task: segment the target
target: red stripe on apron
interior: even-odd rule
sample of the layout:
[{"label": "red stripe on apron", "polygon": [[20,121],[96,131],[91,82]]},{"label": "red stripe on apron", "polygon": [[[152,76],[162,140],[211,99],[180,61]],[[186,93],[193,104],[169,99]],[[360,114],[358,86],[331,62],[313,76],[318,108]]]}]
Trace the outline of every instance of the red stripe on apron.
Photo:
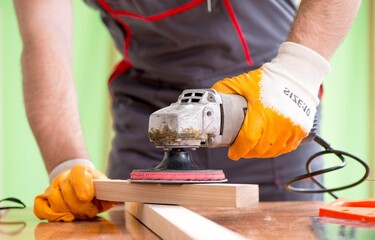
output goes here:
[{"label": "red stripe on apron", "polygon": [[[124,16],[135,18],[146,21],[152,22],[157,21],[162,19],[188,10],[195,7],[200,4],[207,0],[193,0],[190,2],[180,6],[152,16],[144,16],[137,14],[124,10],[113,10],[113,9],[109,12],[113,15],[114,14]],[[106,4],[104,0],[103,0],[99,2],[104,2],[110,9],[110,5]]]},{"label": "red stripe on apron", "polygon": [[[116,66],[114,71],[109,80],[108,84],[110,85],[113,80],[120,75],[129,69],[132,65],[131,61],[128,56],[128,50],[130,45],[132,32],[130,28],[119,16],[125,16],[145,21],[154,22],[171,16],[188,10],[195,7],[200,4],[207,0],[192,0],[191,2],[155,15],[149,16],[144,16],[137,14],[124,10],[116,10],[112,9],[110,5],[104,0],[98,0],[98,3],[118,22],[119,22],[126,32],[126,37],[124,45],[124,54],[125,59],[123,60]],[[229,15],[231,19],[240,41],[243,49],[246,60],[249,66],[252,66],[253,64],[249,48],[244,36],[243,32],[232,7],[229,0],[224,0],[225,5]]]},{"label": "red stripe on apron", "polygon": [[224,5],[225,3],[226,8],[231,19],[233,24],[241,43],[246,59],[247,63],[251,66],[253,65],[253,63],[248,45],[246,41],[240,25],[237,19],[233,9],[230,3],[230,0],[224,0]]}]

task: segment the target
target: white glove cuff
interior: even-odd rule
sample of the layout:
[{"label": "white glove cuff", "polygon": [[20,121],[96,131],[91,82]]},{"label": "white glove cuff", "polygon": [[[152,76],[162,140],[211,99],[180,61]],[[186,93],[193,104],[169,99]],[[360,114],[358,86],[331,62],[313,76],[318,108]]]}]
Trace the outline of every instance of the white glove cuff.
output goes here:
[{"label": "white glove cuff", "polygon": [[310,49],[301,45],[291,42],[285,42],[280,46],[278,55],[269,63],[263,65],[262,79],[260,82],[260,99],[265,107],[269,107],[278,113],[289,119],[295,124],[300,126],[307,134],[311,129],[316,112],[316,108],[319,103],[318,92],[323,79],[328,73],[330,69],[329,62],[317,53]]},{"label": "white glove cuff", "polygon": [[280,45],[277,57],[273,59],[271,63],[278,66],[282,71],[285,74],[291,75],[293,77],[286,77],[289,79],[293,79],[297,80],[296,84],[303,89],[304,88],[313,93],[317,93],[324,78],[328,74],[330,70],[330,65],[328,61],[320,55],[311,49],[299,44],[292,42],[285,42]]},{"label": "white glove cuff", "polygon": [[51,184],[53,180],[53,179],[59,175],[61,173],[66,170],[70,169],[75,166],[78,165],[84,165],[89,167],[93,169],[95,169],[95,167],[91,161],[86,159],[71,159],[73,160],[68,160],[58,165],[51,171],[49,175],[49,180]]}]

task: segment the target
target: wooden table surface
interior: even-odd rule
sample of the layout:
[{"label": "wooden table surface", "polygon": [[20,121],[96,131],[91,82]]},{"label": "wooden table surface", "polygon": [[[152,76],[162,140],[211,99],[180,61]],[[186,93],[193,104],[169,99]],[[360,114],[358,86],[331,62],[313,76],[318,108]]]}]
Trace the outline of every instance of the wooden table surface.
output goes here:
[{"label": "wooden table surface", "polygon": [[[124,212],[124,205],[119,205],[95,219],[90,221],[78,221],[69,223],[57,222],[50,223],[38,220],[33,214],[30,208],[21,210],[15,209],[11,210],[4,216],[0,220],[0,239],[107,239],[159,239],[154,233],[129,214]],[[318,216],[318,208],[323,204],[319,202],[261,202],[257,208],[238,209],[234,208],[212,207],[186,207],[207,218],[232,230],[237,232],[250,239],[317,239],[312,229],[311,220],[311,216]],[[9,224],[13,222],[18,224]]]}]

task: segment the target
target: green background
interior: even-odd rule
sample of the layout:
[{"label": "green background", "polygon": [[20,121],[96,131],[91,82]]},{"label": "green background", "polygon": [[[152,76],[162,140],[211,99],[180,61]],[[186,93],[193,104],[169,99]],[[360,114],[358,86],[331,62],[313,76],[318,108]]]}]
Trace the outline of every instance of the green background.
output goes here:
[{"label": "green background", "polygon": [[[373,167],[374,163],[374,108],[375,104],[373,94],[375,93],[373,72],[375,55],[374,48],[370,48],[370,35],[374,39],[374,31],[369,28],[375,25],[373,16],[370,24],[370,12],[375,13],[374,5],[368,0],[363,2],[361,9],[347,37],[336,53],[331,62],[332,70],[325,82],[323,105],[322,136],[330,142],[334,148],[348,151],[364,159]],[[0,95],[1,108],[0,115],[0,198],[13,196],[22,199],[28,206],[32,206],[34,196],[42,192],[48,184],[48,178],[37,145],[29,128],[24,111],[20,62],[21,42],[12,2],[8,0],[0,0],[0,78],[1,82]],[[74,1],[75,16],[74,45],[74,65],[81,117],[85,137],[90,155],[97,168],[104,171],[112,134],[109,106],[110,100],[108,94],[106,81],[111,71],[114,62],[119,57],[114,52],[113,46],[108,34],[101,23],[98,13],[85,5],[80,1]],[[356,180],[363,172],[361,167],[354,163],[349,163],[345,170],[327,176],[327,186],[337,186]],[[374,197],[374,184],[370,181],[351,189],[337,193],[351,199],[365,198],[370,196]],[[332,201],[331,197],[327,196],[326,201]],[[332,165],[331,161],[327,160],[327,165]]]}]

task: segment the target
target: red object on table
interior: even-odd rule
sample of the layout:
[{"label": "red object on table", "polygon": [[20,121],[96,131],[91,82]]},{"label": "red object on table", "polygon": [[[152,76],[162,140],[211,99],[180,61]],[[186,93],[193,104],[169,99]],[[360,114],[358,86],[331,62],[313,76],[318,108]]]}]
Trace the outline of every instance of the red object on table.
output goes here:
[{"label": "red object on table", "polygon": [[320,216],[346,219],[362,221],[363,222],[375,222],[375,199],[371,198],[358,200],[348,200],[344,198],[340,198],[336,200],[329,203],[323,207],[319,208],[319,214]]}]

